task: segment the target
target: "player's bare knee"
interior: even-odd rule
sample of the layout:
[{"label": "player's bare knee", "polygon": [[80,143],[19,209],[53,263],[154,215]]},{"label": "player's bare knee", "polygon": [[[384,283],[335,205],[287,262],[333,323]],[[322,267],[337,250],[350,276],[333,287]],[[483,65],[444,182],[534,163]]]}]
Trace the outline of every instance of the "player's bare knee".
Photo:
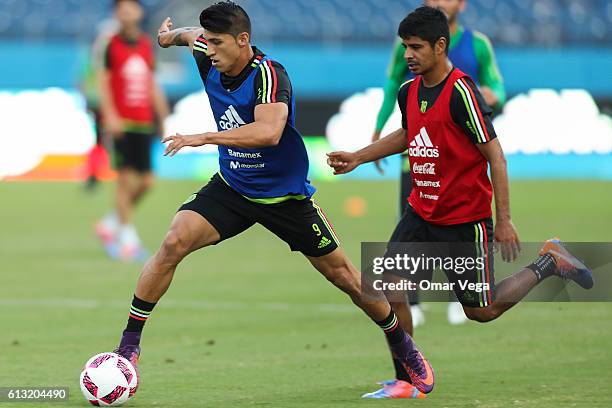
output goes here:
[{"label": "player's bare knee", "polygon": [[179,262],[188,254],[189,244],[180,233],[175,230],[170,230],[166,235],[158,254],[160,261],[171,264],[175,264]]}]

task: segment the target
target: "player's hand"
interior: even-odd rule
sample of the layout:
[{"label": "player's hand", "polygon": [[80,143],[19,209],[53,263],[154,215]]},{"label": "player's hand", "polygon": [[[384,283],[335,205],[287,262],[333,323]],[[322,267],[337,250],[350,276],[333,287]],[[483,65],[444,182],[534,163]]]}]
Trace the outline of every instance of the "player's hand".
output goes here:
[{"label": "player's hand", "polygon": [[115,115],[109,115],[104,118],[103,127],[106,132],[111,135],[114,139],[118,139],[122,137],[123,133],[123,122],[119,116]]},{"label": "player's hand", "polygon": [[511,220],[505,221],[498,221],[495,226],[494,231],[494,237],[496,248],[501,251],[502,259],[506,262],[512,262],[517,259],[521,250],[520,241],[516,229]]},{"label": "player's hand", "polygon": [[480,91],[486,104],[491,107],[495,107],[498,103],[499,101],[497,96],[492,90],[492,89],[486,86],[480,86]]},{"label": "player's hand", "polygon": [[[374,163],[377,170],[381,175],[384,174],[384,170],[382,166],[383,163],[385,163],[385,159],[380,159],[382,160],[376,160]],[[380,131],[375,130],[373,134],[371,139],[371,143],[375,143],[376,142],[380,139],[381,133]]]},{"label": "player's hand", "polygon": [[353,170],[360,164],[357,159],[357,155],[353,153],[341,151],[326,154],[328,155],[327,164],[334,169],[334,175],[345,174]]},{"label": "player's hand", "polygon": [[172,29],[173,25],[172,21],[170,17],[166,17],[166,18],[162,23],[159,29],[158,30],[158,44],[162,47],[166,48],[168,45],[164,44],[162,41],[162,36],[166,33],[170,32]]},{"label": "player's hand", "polygon": [[168,143],[166,147],[165,151],[163,155],[166,156],[168,155],[172,157],[181,149],[186,146],[196,147],[205,144],[202,140],[204,136],[199,134],[193,135],[183,135],[176,133],[175,135],[162,138],[162,143]]}]

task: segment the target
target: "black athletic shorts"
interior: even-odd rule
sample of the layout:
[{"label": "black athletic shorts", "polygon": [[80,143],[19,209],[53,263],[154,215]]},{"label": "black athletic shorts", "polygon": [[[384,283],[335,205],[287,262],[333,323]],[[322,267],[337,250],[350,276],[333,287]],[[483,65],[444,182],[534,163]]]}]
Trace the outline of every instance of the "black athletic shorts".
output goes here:
[{"label": "black athletic shorts", "polygon": [[199,192],[192,194],[178,210],[193,210],[204,217],[219,233],[221,238],[219,242],[237,235],[246,230],[257,222],[273,233],[288,244],[292,251],[299,251],[308,256],[319,257],[330,253],[338,247],[338,240],[334,230],[321,209],[310,199],[295,200],[291,199],[276,204],[264,204],[251,201],[234,190],[216,173],[208,183]]},{"label": "black athletic shorts", "polygon": [[[472,307],[485,307],[495,300],[494,262],[493,251],[493,223],[491,217],[477,221],[449,226],[434,225],[422,219],[408,204],[404,213],[390,239],[387,249],[387,257],[406,252],[406,246],[402,243],[413,243],[413,249],[409,249],[416,256],[424,253],[428,256],[450,257],[455,261],[455,265],[465,264],[456,270],[443,269],[459,301],[464,305]],[[416,272],[410,279],[417,282],[432,279],[433,269],[423,269]],[[465,261],[469,258],[473,259],[473,267],[466,267]],[[465,287],[466,282],[475,285]],[[429,243],[439,243],[439,245],[433,245]]]},{"label": "black athletic shorts", "polygon": [[125,132],[122,137],[114,139],[114,164],[116,169],[120,169],[127,168],[135,170],[138,172],[145,173],[151,171],[151,148],[153,139],[153,135],[147,133]]}]

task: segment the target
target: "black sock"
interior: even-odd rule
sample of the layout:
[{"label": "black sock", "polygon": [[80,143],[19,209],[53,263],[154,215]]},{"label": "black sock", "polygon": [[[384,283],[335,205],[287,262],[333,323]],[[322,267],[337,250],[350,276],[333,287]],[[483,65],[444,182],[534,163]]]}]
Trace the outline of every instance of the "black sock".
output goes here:
[{"label": "black sock", "polygon": [[134,295],[130,310],[129,315],[127,326],[124,332],[135,332],[139,333],[142,332],[145,323],[152,311],[156,303],[151,303],[140,299]]},{"label": "black sock", "polygon": [[547,253],[539,257],[531,264],[525,267],[533,271],[539,282],[546,278],[553,275],[556,269],[556,264],[553,256]]},{"label": "black sock", "polygon": [[411,379],[402,363],[398,360],[394,358],[393,357],[393,362],[395,370],[395,373],[396,379],[412,383]]},{"label": "black sock", "polygon": [[400,327],[399,322],[395,313],[391,309],[389,316],[383,320],[376,322],[381,328],[384,332],[388,342],[391,345],[395,345],[403,342],[406,335],[402,328]]},{"label": "black sock", "polygon": [[[384,331],[388,342],[391,346],[399,344],[403,342],[406,335],[405,333],[399,324],[397,317],[393,311],[391,311],[388,317],[382,321],[376,322]],[[406,370],[400,361],[392,356],[394,366],[396,379],[410,382],[410,378]]]}]

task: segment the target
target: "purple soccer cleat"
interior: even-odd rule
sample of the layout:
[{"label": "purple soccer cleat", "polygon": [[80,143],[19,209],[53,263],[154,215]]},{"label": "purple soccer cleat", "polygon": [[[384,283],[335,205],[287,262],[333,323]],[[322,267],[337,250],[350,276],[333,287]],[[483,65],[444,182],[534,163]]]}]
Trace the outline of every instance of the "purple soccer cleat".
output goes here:
[{"label": "purple soccer cleat", "polygon": [[407,334],[403,342],[392,347],[393,356],[401,362],[410,378],[411,383],[422,393],[427,394],[433,390],[434,384],[434,372],[432,367],[428,361],[418,349],[410,337]]},{"label": "purple soccer cleat", "polygon": [[141,352],[140,341],[141,334],[137,332],[124,332],[119,346],[113,351],[117,354],[127,359],[133,366],[136,372],[137,378],[137,385],[134,389],[130,391],[130,397],[135,394],[140,384],[140,375],[138,367],[139,356]]}]

